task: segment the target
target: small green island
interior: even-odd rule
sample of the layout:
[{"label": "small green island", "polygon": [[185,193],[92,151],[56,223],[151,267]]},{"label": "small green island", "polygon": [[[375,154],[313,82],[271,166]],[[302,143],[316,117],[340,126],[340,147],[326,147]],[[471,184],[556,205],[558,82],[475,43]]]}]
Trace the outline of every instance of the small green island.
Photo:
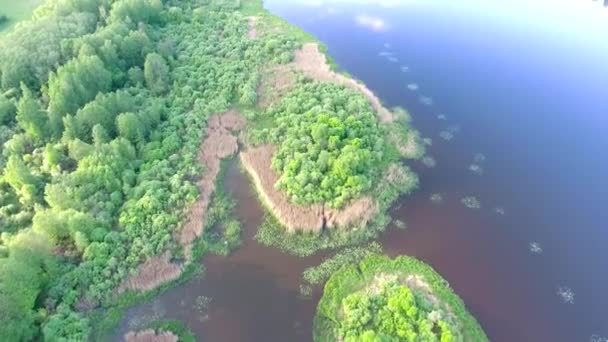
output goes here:
[{"label": "small green island", "polygon": [[377,255],[371,255],[357,263],[345,265],[332,275],[325,285],[323,296],[318,305],[314,323],[314,340],[318,342],[325,341],[363,341],[367,342],[394,341],[456,342],[461,341],[489,341],[487,337],[475,319],[469,314],[460,298],[452,292],[445,280],[430,267],[422,262],[413,258],[401,256],[393,259]]},{"label": "small green island", "polygon": [[[325,54],[325,48],[315,38],[265,10],[261,0],[48,0],[35,10],[11,6],[20,16],[0,17],[0,22],[32,17],[0,33],[0,285],[0,341],[101,341],[110,339],[128,308],[149,300],[168,289],[203,274],[201,258],[210,253],[227,256],[241,245],[241,223],[233,216],[237,205],[222,186],[227,160],[236,160],[247,173],[266,215],[255,237],[260,243],[301,257],[323,250],[347,247],[341,257],[329,260],[307,274],[311,285],[321,285],[330,275],[314,321],[315,341],[487,341],[483,331],[438,274],[420,262],[403,256],[394,260],[378,257],[380,245],[356,246],[378,237],[392,221],[387,212],[398,197],[415,191],[420,180],[407,164],[424,156],[424,144],[404,108],[388,108],[362,83],[341,72]],[[120,336],[128,341],[195,341],[195,336],[182,321],[158,320]],[[212,300],[200,295],[199,309],[203,312]],[[405,222],[397,221],[395,226],[405,229]]]}]

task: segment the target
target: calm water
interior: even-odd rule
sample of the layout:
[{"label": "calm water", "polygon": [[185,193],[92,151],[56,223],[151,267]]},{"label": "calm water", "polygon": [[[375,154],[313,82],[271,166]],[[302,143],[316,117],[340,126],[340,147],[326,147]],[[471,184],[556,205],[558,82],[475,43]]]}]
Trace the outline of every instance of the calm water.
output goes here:
[{"label": "calm water", "polygon": [[[424,0],[394,1],[330,1],[290,2],[267,0],[267,8],[320,38],[340,67],[366,83],[389,105],[408,107],[421,134],[434,140],[428,152],[438,162],[435,168],[413,165],[423,181],[420,191],[397,204],[390,214],[408,223],[407,231],[391,230],[381,239],[387,253],[412,255],[427,261],[449,281],[494,341],[589,341],[593,334],[608,337],[608,258],[605,247],[608,243],[608,136],[608,44],[604,35],[608,32],[608,10],[590,1],[511,0],[502,2],[474,0],[452,1]],[[300,259],[261,246],[251,239],[263,217],[246,180],[233,165],[226,184],[240,202],[239,215],[245,224],[245,245],[229,258],[213,257],[205,259],[206,276],[167,292],[152,303],[132,309],[120,330],[125,332],[128,323],[152,317],[183,319],[201,339],[209,341],[311,341],[312,316],[320,293],[318,288],[311,300],[298,297],[302,269],[318,263],[324,255]],[[201,322],[192,304],[198,295],[212,297],[208,321]],[[485,155],[482,176],[468,170],[477,152]],[[561,285],[574,290],[574,304],[566,304],[556,293]],[[481,200],[481,209],[466,209],[459,200],[472,194]],[[442,193],[444,202],[436,205],[428,199],[432,193]],[[455,133],[451,141],[442,140],[438,134],[448,129]],[[529,245],[534,241],[542,247],[542,254],[531,253]],[[420,95],[433,98],[431,107],[420,102]],[[411,91],[406,85],[415,83],[420,89]],[[495,213],[497,207],[504,208],[505,215]]]}]

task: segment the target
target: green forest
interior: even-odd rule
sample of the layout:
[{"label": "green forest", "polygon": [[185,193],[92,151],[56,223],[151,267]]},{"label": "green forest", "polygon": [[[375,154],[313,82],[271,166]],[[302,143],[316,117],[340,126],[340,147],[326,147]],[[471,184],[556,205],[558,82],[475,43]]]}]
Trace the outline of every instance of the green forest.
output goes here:
[{"label": "green forest", "polygon": [[[171,236],[184,220],[184,211],[199,196],[194,181],[204,169],[195,160],[207,118],[212,114],[225,111],[234,105],[250,107],[255,101],[260,68],[263,64],[289,61],[298,43],[282,35],[269,33],[261,39],[247,40],[247,20],[232,1],[91,0],[51,0],[36,10],[34,17],[0,36],[0,143],[3,147],[0,157],[0,308],[0,341],[49,340],[86,340],[94,331],[96,321],[89,318],[102,307],[111,307],[116,301],[115,288],[146,258],[177,247]],[[232,223],[225,231],[232,245],[238,244],[239,227]]]},{"label": "green forest", "polygon": [[464,341],[487,342],[488,338],[474,318],[469,314],[460,298],[446,285],[446,281],[429,266],[413,258],[401,256],[394,259],[372,254],[361,260],[356,260],[344,265],[331,276],[325,285],[322,298],[319,302],[314,322],[314,341],[362,341],[369,342],[400,341],[451,342]]}]

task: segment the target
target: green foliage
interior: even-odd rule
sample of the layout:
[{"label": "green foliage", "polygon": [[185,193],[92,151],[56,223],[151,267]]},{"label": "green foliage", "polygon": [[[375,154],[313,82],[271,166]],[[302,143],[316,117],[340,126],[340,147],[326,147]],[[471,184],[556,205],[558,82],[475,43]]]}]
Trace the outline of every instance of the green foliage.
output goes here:
[{"label": "green foliage", "polygon": [[278,150],[273,158],[272,165],[281,175],[276,186],[286,191],[294,202],[300,204],[327,203],[336,208],[341,207],[352,199],[371,189],[374,181],[386,165],[384,153],[385,149],[381,130],[371,107],[362,95],[350,89],[333,84],[315,82],[301,85],[284,99],[279,106],[270,110],[269,116],[274,118],[276,126],[268,132],[270,141],[278,145]]},{"label": "green foliage", "polygon": [[358,341],[364,338],[370,338],[370,335],[391,339],[418,341],[436,341],[449,342],[461,340],[452,326],[445,321],[441,320],[441,312],[425,310],[426,303],[421,303],[421,298],[416,298],[410,289],[406,286],[400,285],[396,282],[379,284],[380,289],[376,292],[371,293],[357,292],[349,295],[342,300],[342,311],[343,315],[337,334],[346,341]]},{"label": "green foliage", "polygon": [[221,169],[216,179],[216,191],[206,214],[205,226],[203,230],[203,242],[207,251],[216,254],[227,256],[241,244],[241,223],[237,220],[233,218],[236,203],[230,195],[222,190],[222,184],[228,165],[229,161],[223,161]]},{"label": "green foliage", "polygon": [[82,341],[87,340],[90,333],[90,328],[88,319],[82,316],[82,314],[73,311],[64,305],[60,305],[56,313],[50,316],[42,328],[45,341]]},{"label": "green foliage", "polygon": [[[487,337],[475,319],[467,312],[463,303],[452,291],[441,277],[428,266],[414,258],[398,257],[393,260],[380,256],[370,256],[358,262],[344,267],[331,276],[324,287],[324,294],[318,305],[314,323],[314,337],[315,341],[434,341],[488,341]],[[418,277],[416,282],[407,281],[413,276]],[[425,285],[419,285],[420,281],[428,285],[429,291]]]},{"label": "green foliage", "polygon": [[131,22],[136,24],[141,22],[153,24],[159,22],[160,20],[163,7],[161,0],[120,0],[113,3],[109,19],[110,22]]},{"label": "green foliage", "polygon": [[54,261],[50,255],[50,245],[39,235],[29,232],[19,234],[5,242],[8,250],[8,256],[0,257],[0,306],[3,310],[0,310],[0,340],[5,341],[31,340],[36,334],[36,328],[34,324],[38,317],[34,310],[37,298],[54,271]]},{"label": "green foliage", "polygon": [[9,123],[14,120],[16,113],[16,107],[14,103],[9,99],[2,94],[0,94],[0,125],[4,125]]},{"label": "green foliage", "polygon": [[[158,293],[116,295],[116,288],[145,258],[178,249],[173,237],[180,229],[187,210],[199,195],[194,181],[203,172],[196,157],[207,117],[225,111],[236,104],[250,106],[256,101],[255,94],[263,66],[289,61],[300,40],[293,35],[268,30],[256,40],[247,39],[247,20],[241,13],[221,4],[202,5],[197,1],[120,0],[52,0],[36,11],[34,17],[0,38],[0,125],[0,142],[3,146],[0,158],[0,226],[3,234],[0,250],[0,340],[84,340],[103,335],[103,330],[115,324],[122,308]],[[223,246],[201,243],[193,250],[196,257],[208,248],[224,253],[239,244],[240,226],[223,215],[224,209],[212,209],[222,236],[215,242],[228,241]],[[181,280],[195,274],[200,264],[188,264]],[[107,320],[99,319],[99,312],[108,314]],[[221,203],[221,194],[213,197]]]},{"label": "green foliage", "polygon": [[333,256],[325,260],[317,266],[310,267],[304,270],[303,275],[303,280],[309,284],[314,285],[320,284],[326,281],[330,276],[341,268],[346,265],[359,263],[362,260],[370,255],[382,253],[382,246],[376,242],[373,242],[364,247],[352,247],[344,249]]},{"label": "green foliage", "polygon": [[54,134],[59,135],[62,131],[62,118],[68,114],[74,114],[83,105],[92,100],[101,92],[110,91],[112,75],[105,67],[101,59],[96,56],[81,56],[76,59],[72,60],[58,69],[56,73],[51,73],[49,77],[48,95],[49,97],[49,115],[51,128]]},{"label": "green foliage", "polygon": [[22,82],[32,89],[38,89],[48,78],[49,72],[55,70],[58,65],[62,64],[71,56],[70,52],[64,49],[61,43],[67,41],[71,38],[78,37],[94,31],[96,27],[97,19],[94,13],[72,12],[61,16],[49,15],[42,16],[33,21],[25,22],[0,39],[0,83],[3,89],[18,88]]},{"label": "green foliage", "polygon": [[163,320],[159,321],[154,321],[148,325],[148,327],[158,331],[169,331],[175,334],[180,342],[195,342],[196,338],[194,334],[190,330],[182,321],[174,320]]},{"label": "green foliage", "polygon": [[366,227],[353,227],[349,229],[331,229],[325,230],[321,233],[303,232],[289,233],[276,219],[271,213],[267,212],[264,221],[255,236],[255,239],[266,246],[278,248],[294,255],[303,257],[312,255],[320,250],[327,249],[333,249],[352,245],[356,245],[377,237],[378,233],[384,230],[387,223],[387,218],[384,214],[376,216],[373,221],[368,223]]},{"label": "green foliage", "polygon": [[22,92],[22,96],[18,102],[16,118],[19,125],[32,139],[41,141],[48,136],[48,118],[42,109],[40,104],[29,89],[22,83],[21,86]]},{"label": "green foliage", "polygon": [[161,55],[155,53],[147,54],[144,66],[144,76],[146,83],[148,87],[152,92],[156,94],[160,94],[165,93],[167,89],[169,84],[169,69],[164,59]]}]

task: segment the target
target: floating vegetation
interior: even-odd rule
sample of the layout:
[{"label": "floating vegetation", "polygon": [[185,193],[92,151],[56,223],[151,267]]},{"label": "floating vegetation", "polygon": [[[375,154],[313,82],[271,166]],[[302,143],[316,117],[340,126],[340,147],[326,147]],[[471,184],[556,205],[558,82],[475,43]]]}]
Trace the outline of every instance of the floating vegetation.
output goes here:
[{"label": "floating vegetation", "polygon": [[480,165],[476,164],[472,164],[468,166],[469,171],[470,171],[476,174],[481,175],[483,174],[483,169]]},{"label": "floating vegetation", "polygon": [[437,119],[441,120],[445,120],[448,118],[443,114],[439,114],[438,116],[437,114]]},{"label": "floating vegetation", "polygon": [[531,242],[529,245],[529,249],[531,253],[536,254],[540,254],[544,251],[543,250],[541,246],[538,242]]},{"label": "floating vegetation", "polygon": [[194,308],[199,315],[199,321],[204,322],[202,321],[206,321],[209,317],[208,310],[210,304],[212,300],[211,298],[204,296],[200,295],[202,296],[199,296],[195,299]]},{"label": "floating vegetation", "polygon": [[357,263],[369,256],[383,253],[382,252],[382,246],[376,242],[372,242],[366,246],[358,247],[352,247],[344,249],[333,256],[324,260],[321,264],[305,269],[302,275],[305,284],[312,286],[322,284],[335,272],[344,266],[350,264]]},{"label": "floating vegetation", "polygon": [[437,164],[436,160],[433,157],[429,156],[425,156],[424,158],[423,156],[422,162],[424,165],[430,168],[434,168]]},{"label": "floating vegetation", "polygon": [[498,207],[494,209],[494,212],[499,215],[505,215],[506,213],[505,209],[501,207]]},{"label": "floating vegetation", "polygon": [[486,160],[486,156],[482,153],[477,153],[474,155],[474,159],[475,163],[481,163],[485,161]]},{"label": "floating vegetation", "polygon": [[557,295],[561,298],[564,303],[568,304],[572,304],[574,303],[575,295],[574,291],[570,288],[566,286],[560,286],[557,291]]},{"label": "floating vegetation", "polygon": [[477,209],[481,208],[481,203],[476,197],[472,196],[468,196],[461,199],[461,203],[470,209]]},{"label": "floating vegetation", "polygon": [[405,73],[410,71],[410,68],[407,66],[401,66],[400,70]]},{"label": "floating vegetation", "polygon": [[391,56],[394,54],[391,52],[386,51],[382,51],[378,53],[378,56],[382,57],[386,57]]},{"label": "floating vegetation", "polygon": [[432,145],[432,139],[428,137],[424,138],[422,140],[425,145],[430,146]]},{"label": "floating vegetation", "polygon": [[398,62],[398,58],[393,56],[389,56],[388,58],[387,56],[387,60],[394,63]]},{"label": "floating vegetation", "polygon": [[442,194],[440,193],[433,193],[435,194],[431,194],[430,199],[431,202],[435,204],[439,204],[443,202],[444,199]]},{"label": "floating vegetation", "polygon": [[423,104],[427,106],[430,106],[434,104],[434,102],[432,98],[427,96],[421,96],[419,99],[419,101]]},{"label": "floating vegetation", "polygon": [[397,219],[395,220],[394,221],[394,225],[399,229],[403,230],[407,229],[407,224],[405,222],[398,219]]},{"label": "floating vegetation", "polygon": [[419,85],[415,83],[411,83],[407,85],[407,88],[412,91],[415,91],[419,89]]},{"label": "floating vegetation", "polygon": [[461,126],[456,124],[454,125],[450,125],[446,130],[453,133],[457,133],[460,132],[461,128]]},{"label": "floating vegetation", "polygon": [[446,131],[441,131],[439,134],[440,137],[445,140],[448,141],[452,140],[454,138],[454,134],[452,132]]},{"label": "floating vegetation", "polygon": [[309,298],[312,296],[313,289],[312,286],[304,284],[301,284],[299,287],[300,294],[302,297]]},{"label": "floating vegetation", "polygon": [[608,337],[603,337],[595,334],[591,336],[590,341],[591,342],[608,342]]}]

